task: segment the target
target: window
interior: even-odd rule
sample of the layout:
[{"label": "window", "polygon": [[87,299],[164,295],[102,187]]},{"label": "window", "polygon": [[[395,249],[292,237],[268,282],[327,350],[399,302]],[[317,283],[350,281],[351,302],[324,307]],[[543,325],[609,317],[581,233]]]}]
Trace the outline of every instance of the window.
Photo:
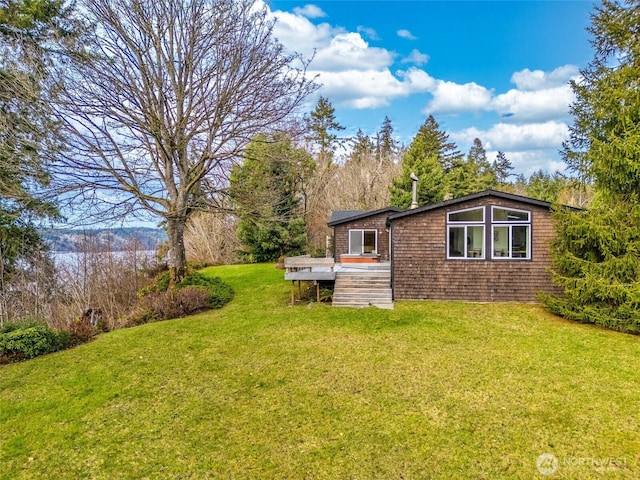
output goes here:
[{"label": "window", "polygon": [[452,259],[462,258],[471,259],[485,259],[485,240],[484,207],[478,208],[462,210],[448,213],[447,258]]},{"label": "window", "polygon": [[369,254],[377,252],[377,230],[349,230],[349,254],[355,255],[364,254]]},{"label": "window", "polygon": [[499,207],[492,207],[492,258],[497,259],[531,259],[531,216],[530,212]]}]

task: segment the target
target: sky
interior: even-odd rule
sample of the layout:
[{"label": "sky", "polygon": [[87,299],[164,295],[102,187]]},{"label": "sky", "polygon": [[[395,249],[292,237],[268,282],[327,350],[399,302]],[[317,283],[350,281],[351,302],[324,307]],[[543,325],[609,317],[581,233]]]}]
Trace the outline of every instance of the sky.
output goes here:
[{"label": "sky", "polygon": [[386,115],[391,119],[397,141],[408,145],[430,113],[463,153],[467,153],[475,138],[481,139],[490,161],[502,150],[513,164],[515,172],[528,175],[540,169],[551,173],[566,170],[558,149],[567,138],[572,120],[568,108],[574,98],[568,81],[579,79],[580,69],[586,67],[593,55],[588,28],[595,3],[586,1],[453,1],[329,0],[312,2],[285,0],[271,0],[266,6],[276,20],[274,34],[287,49],[312,59],[308,70],[322,86],[304,107],[311,112],[320,95],[327,97],[335,109],[336,120],[347,129],[340,135],[352,136],[360,129],[369,136],[379,130]]}]

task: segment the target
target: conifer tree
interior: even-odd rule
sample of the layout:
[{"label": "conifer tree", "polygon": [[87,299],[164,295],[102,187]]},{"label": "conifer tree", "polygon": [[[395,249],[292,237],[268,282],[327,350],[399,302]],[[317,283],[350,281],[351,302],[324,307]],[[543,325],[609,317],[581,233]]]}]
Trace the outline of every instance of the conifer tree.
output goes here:
[{"label": "conifer tree", "polygon": [[497,187],[497,180],[496,175],[487,159],[485,150],[480,139],[476,138],[465,161],[461,158],[454,161],[452,167],[448,172],[449,194],[454,198],[473,193]]},{"label": "conifer tree", "polygon": [[318,101],[315,108],[309,115],[305,117],[305,121],[307,132],[307,139],[317,146],[318,163],[330,166],[333,160],[333,155],[339,143],[337,132],[341,131],[345,129],[337,120],[335,116],[335,109],[327,98],[321,96]]},{"label": "conifer tree", "polygon": [[398,142],[393,137],[393,133],[394,129],[388,116],[385,116],[382,126],[376,137],[376,155],[379,160],[385,162],[392,162],[398,150]]},{"label": "conifer tree", "polygon": [[595,9],[590,30],[595,51],[594,59],[582,73],[583,81],[571,83],[577,99],[571,108],[574,118],[570,140],[565,149],[565,159],[583,178],[592,177],[596,194],[586,210],[558,210],[555,215],[557,234],[553,244],[553,280],[564,290],[565,296],[543,296],[543,301],[554,313],[583,322],[599,324],[613,329],[640,334],[640,98],[637,93],[640,80],[640,4],[637,0],[622,3],[606,0]]},{"label": "conifer tree", "polygon": [[391,198],[391,205],[403,208],[409,208],[412,202],[412,182],[410,177],[413,172],[418,178],[418,204],[422,205],[442,201],[447,193],[447,186],[444,165],[454,160],[458,155],[457,149],[453,143],[448,142],[448,135],[444,132],[440,131],[437,123],[433,117],[429,116],[417,133],[402,160],[402,173],[392,181],[390,188]]},{"label": "conifer tree", "polygon": [[56,123],[51,117],[50,106],[54,91],[59,85],[51,73],[55,61],[71,52],[80,33],[80,23],[76,20],[71,7],[58,0],[39,0],[35,1],[0,1],[0,104],[0,326],[8,317],[8,304],[18,288],[9,284],[19,272],[31,271],[46,263],[48,271],[50,266],[47,256],[47,248],[35,225],[37,219],[57,217],[57,209],[52,197],[45,192],[50,184],[51,178],[43,159],[55,153],[63,142]]},{"label": "conifer tree", "polygon": [[499,185],[505,185],[509,176],[514,175],[511,173],[514,168],[510,161],[502,151],[499,151],[496,156],[492,164],[492,169],[496,176],[497,181]]},{"label": "conifer tree", "polygon": [[248,261],[255,262],[273,261],[282,255],[304,253],[306,243],[305,230],[305,221],[301,205],[301,194],[304,178],[309,176],[313,168],[313,160],[305,149],[295,147],[287,136],[281,134],[273,137],[258,135],[247,147],[243,164],[235,166],[230,174],[230,193],[237,205],[236,212],[240,218],[238,234],[245,248],[244,255]]}]

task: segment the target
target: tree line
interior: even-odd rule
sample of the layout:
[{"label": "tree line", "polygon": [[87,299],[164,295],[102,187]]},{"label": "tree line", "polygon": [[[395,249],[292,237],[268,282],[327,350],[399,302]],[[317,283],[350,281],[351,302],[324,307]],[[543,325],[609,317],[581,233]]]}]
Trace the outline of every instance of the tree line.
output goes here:
[{"label": "tree line", "polygon": [[576,204],[582,190],[575,180],[558,173],[550,174],[540,170],[527,177],[515,174],[513,165],[503,152],[498,152],[494,160],[489,159],[480,139],[476,138],[467,155],[462,154],[433,116],[429,115],[407,147],[395,139],[393,125],[388,116],[383,119],[380,129],[372,135],[365,135],[360,129],[352,139],[339,136],[345,127],[337,121],[334,108],[327,98],[320,97],[314,109],[305,116],[299,128],[271,136],[262,134],[255,137],[245,151],[243,162],[233,167],[230,178],[230,200],[239,225],[229,235],[237,234],[239,243],[244,246],[239,250],[241,260],[261,262],[277,260],[280,256],[307,253],[324,256],[329,232],[326,225],[329,214],[335,210],[373,210],[389,206],[409,208],[412,201],[412,173],[418,177],[418,205],[425,205],[489,189],[494,189],[532,197],[554,203]]},{"label": "tree line", "polygon": [[[32,289],[52,268],[37,223],[73,217],[87,223],[140,218],[160,220],[168,235],[167,259],[173,285],[179,283],[187,273],[187,252],[214,255],[217,262],[240,256],[247,261],[267,261],[289,252],[323,253],[327,239],[326,218],[332,209],[366,210],[390,205],[409,207],[412,172],[419,177],[418,202],[425,205],[492,187],[561,204],[584,206],[584,210],[557,210],[554,280],[565,288],[566,298],[544,300],[557,312],[585,322],[594,317],[602,325],[614,318],[617,326],[637,323],[639,295],[638,199],[640,171],[637,136],[640,110],[637,89],[640,73],[638,0],[605,1],[595,9],[591,29],[596,57],[572,85],[577,99],[571,108],[575,120],[562,154],[573,178],[539,171],[527,178],[513,175],[514,167],[503,152],[490,160],[479,138],[465,156],[430,115],[407,147],[395,141],[391,120],[385,117],[378,133],[345,138],[329,99],[321,97],[312,111],[297,121],[302,103],[321,86],[306,71],[311,60],[288,52],[273,34],[273,19],[250,0],[84,0],[77,5],[53,0],[8,0],[0,5],[0,189],[0,318],[6,318],[11,296],[18,290],[12,279],[34,275],[22,285]],[[205,248],[192,239],[214,237],[217,245]]]}]

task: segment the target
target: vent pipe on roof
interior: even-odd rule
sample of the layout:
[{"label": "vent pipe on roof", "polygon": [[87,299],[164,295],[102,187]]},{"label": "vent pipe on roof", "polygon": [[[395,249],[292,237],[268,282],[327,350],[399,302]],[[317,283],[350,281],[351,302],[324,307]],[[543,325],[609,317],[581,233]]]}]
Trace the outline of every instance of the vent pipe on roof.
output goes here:
[{"label": "vent pipe on roof", "polygon": [[418,207],[417,196],[417,188],[418,178],[413,171],[410,175],[410,177],[412,181],[412,198],[411,209],[414,209]]}]

